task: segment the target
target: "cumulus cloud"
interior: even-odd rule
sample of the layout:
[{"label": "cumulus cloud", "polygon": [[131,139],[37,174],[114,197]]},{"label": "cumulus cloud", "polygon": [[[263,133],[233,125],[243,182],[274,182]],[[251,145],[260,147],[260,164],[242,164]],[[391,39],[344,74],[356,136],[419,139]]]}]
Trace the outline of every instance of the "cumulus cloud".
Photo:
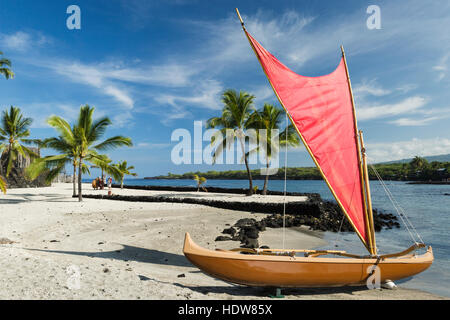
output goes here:
[{"label": "cumulus cloud", "polygon": [[21,31],[16,32],[11,34],[0,34],[0,44],[2,48],[4,48],[15,51],[23,52],[31,49],[34,47],[38,47],[50,42],[48,38],[40,34],[34,33],[29,33]]},{"label": "cumulus cloud", "polygon": [[436,138],[424,139],[414,138],[410,140],[402,141],[389,142],[373,143],[367,142],[367,154],[371,163],[399,160],[409,158],[416,156],[429,156],[446,154],[450,153],[450,139],[437,137]]},{"label": "cumulus cloud", "polygon": [[397,103],[380,105],[372,106],[364,106],[357,109],[357,115],[359,120],[370,120],[380,118],[382,118],[404,114],[416,113],[420,109],[428,102],[424,97],[414,96],[403,100]]}]

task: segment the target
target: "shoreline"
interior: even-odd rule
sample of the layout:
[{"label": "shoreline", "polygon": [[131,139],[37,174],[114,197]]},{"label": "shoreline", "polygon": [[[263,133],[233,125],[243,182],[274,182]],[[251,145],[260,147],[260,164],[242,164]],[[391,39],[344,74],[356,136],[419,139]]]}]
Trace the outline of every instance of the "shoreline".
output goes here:
[{"label": "shoreline", "polygon": [[[57,184],[51,187],[8,190],[8,194],[0,197],[2,208],[2,223],[0,227],[0,238],[10,239],[15,243],[0,245],[0,258],[3,263],[3,271],[0,275],[0,281],[4,284],[0,289],[0,298],[5,299],[250,299],[267,299],[267,289],[235,286],[205,275],[187,261],[182,253],[182,247],[185,231],[189,232],[199,245],[212,249],[219,248],[230,249],[239,245],[235,241],[214,242],[215,237],[225,228],[242,218],[260,218],[267,215],[213,208],[194,204],[127,202],[121,201],[86,199],[81,203],[71,197],[72,193],[71,184]],[[368,290],[359,287],[282,290],[287,299],[447,299],[421,290],[403,289],[400,285],[398,290]],[[305,232],[292,229],[286,229],[286,245],[294,247],[316,247],[326,244],[325,240],[318,238],[319,232]],[[268,229],[260,234],[261,245],[281,246],[281,229]],[[70,288],[74,275],[70,270],[79,270],[80,289]],[[122,190],[113,189],[116,194]],[[88,190],[89,184],[84,186]]]}]

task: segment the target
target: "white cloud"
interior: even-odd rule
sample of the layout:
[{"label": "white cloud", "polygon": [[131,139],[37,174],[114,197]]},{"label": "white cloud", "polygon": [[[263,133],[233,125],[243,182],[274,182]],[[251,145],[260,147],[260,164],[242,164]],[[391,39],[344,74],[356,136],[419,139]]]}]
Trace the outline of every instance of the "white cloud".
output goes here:
[{"label": "white cloud", "polygon": [[370,95],[379,97],[380,96],[384,96],[389,94],[393,91],[382,88],[380,85],[377,84],[376,79],[372,79],[371,81],[364,80],[361,84],[354,86],[353,91],[354,95],[359,97],[360,98],[364,97],[366,95]]},{"label": "white cloud", "polygon": [[186,108],[202,108],[214,110],[220,110],[222,107],[220,102],[221,100],[221,95],[224,89],[221,83],[215,80],[206,80],[198,84],[198,88],[194,89],[194,94],[189,95],[185,94],[161,94],[154,97],[155,101],[164,105],[169,105],[172,107],[172,111],[164,113],[164,118],[162,122],[168,126],[172,120],[186,118],[192,114]]},{"label": "white cloud", "polygon": [[398,115],[403,114],[417,113],[428,101],[424,98],[419,96],[415,96],[406,99],[400,102],[392,104],[387,104],[375,106],[357,108],[357,112],[358,120],[369,120],[394,116]]},{"label": "white cloud", "polygon": [[450,56],[450,54],[447,54],[442,57],[437,65],[433,66],[433,70],[434,70],[438,71],[438,79],[436,80],[440,81],[445,78],[448,70],[448,67],[447,62]]},{"label": "white cloud", "polygon": [[144,142],[140,142],[134,147],[137,148],[142,148],[157,149],[166,148],[171,146],[171,144],[169,143],[156,143]]},{"label": "white cloud", "polygon": [[80,106],[75,104],[64,102],[52,101],[47,102],[36,102],[28,104],[22,103],[16,104],[20,108],[26,117],[30,117],[34,120],[30,128],[47,128],[49,127],[46,121],[48,117],[54,114],[60,116],[70,122],[71,122],[77,119],[79,108]]},{"label": "white cloud", "polygon": [[105,92],[115,98],[116,100],[120,102],[125,106],[130,109],[132,109],[134,105],[134,102],[132,98],[123,90],[111,85],[107,85],[109,86],[104,87]]},{"label": "white cloud", "polygon": [[22,52],[32,49],[34,47],[41,46],[49,42],[49,39],[40,34],[21,32],[23,31],[18,31],[12,34],[0,34],[0,43],[1,47],[11,50]]},{"label": "white cloud", "polygon": [[134,105],[134,101],[125,89],[120,88],[118,85],[109,80],[105,72],[101,68],[76,62],[71,63],[65,62],[52,63],[48,62],[46,63],[40,63],[58,74],[62,75],[70,79],[71,81],[92,86],[100,90],[101,93],[111,96],[123,106],[127,109],[132,109]]},{"label": "white cloud", "polygon": [[400,118],[389,122],[391,123],[398,126],[424,126],[429,124],[434,121],[442,119],[438,117],[425,117],[427,118],[418,119],[404,118]]},{"label": "white cloud", "polygon": [[186,65],[168,63],[154,66],[146,66],[138,68],[116,68],[114,71],[114,66],[110,64],[101,64],[100,67],[104,76],[111,79],[135,83],[172,87],[178,87],[185,86],[189,84],[192,76],[196,74],[198,71],[195,67]]},{"label": "white cloud", "polygon": [[[189,87],[192,83],[192,78],[198,71],[195,67],[169,63],[153,66],[146,66],[131,68],[121,65],[120,61],[115,63],[105,62],[94,64],[88,64],[80,62],[72,62],[65,60],[59,60],[56,63],[51,59],[43,60],[28,61],[32,64],[50,69],[56,73],[65,77],[74,82],[91,86],[99,90],[101,94],[105,94],[113,98],[127,109],[133,109],[135,104],[135,100],[127,86],[144,85],[155,87]],[[211,94],[205,91],[202,97],[179,98],[181,100],[195,102],[205,106],[208,102],[211,108],[214,104]],[[217,86],[211,81],[212,86],[208,91],[216,90]],[[173,98],[178,99],[175,95]]]},{"label": "white cloud", "polygon": [[367,154],[371,163],[390,161],[411,158],[415,156],[430,156],[450,153],[450,139],[437,137],[430,139],[423,139],[413,138],[412,140],[391,142],[373,143],[367,142]]},{"label": "white cloud", "polygon": [[2,46],[6,47],[6,48],[15,50],[19,51],[23,51],[27,49],[31,44],[31,38],[29,34],[20,31],[10,35],[3,35],[0,39]]}]

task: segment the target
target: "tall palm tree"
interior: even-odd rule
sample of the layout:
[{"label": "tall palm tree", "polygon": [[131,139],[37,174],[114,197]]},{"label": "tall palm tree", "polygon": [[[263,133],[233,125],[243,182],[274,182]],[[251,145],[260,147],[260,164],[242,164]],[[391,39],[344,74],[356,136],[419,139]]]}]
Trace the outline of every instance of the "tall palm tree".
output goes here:
[{"label": "tall palm tree", "polygon": [[[0,58],[0,74],[4,76],[7,79],[13,78],[14,74],[12,70],[10,69],[11,65],[11,61],[8,59],[4,58]],[[6,192],[6,182],[4,178],[0,175],[0,190],[2,190],[5,194]],[[0,163],[0,174],[2,170],[1,165],[1,160]],[[0,57],[4,53],[0,51]]]},{"label": "tall palm tree", "polygon": [[[14,72],[10,69],[11,67],[11,62],[9,59],[3,58],[0,57],[0,74],[4,76],[7,79],[14,78]],[[0,56],[4,55],[2,54],[4,53],[0,51]]]},{"label": "tall palm tree", "polygon": [[82,186],[81,179],[83,173],[89,173],[89,169],[85,162],[100,166],[106,166],[105,155],[101,155],[97,152],[121,146],[132,146],[132,139],[121,136],[115,136],[107,139],[102,142],[98,142],[111,122],[107,117],[102,118],[94,122],[92,117],[95,108],[85,105],[80,108],[80,113],[77,122],[72,127],[67,121],[60,117],[56,116],[52,116],[46,121],[59,133],[58,137],[46,139],[42,145],[47,148],[51,148],[60,152],[60,154],[39,159],[33,162],[27,171],[29,178],[34,178],[44,171],[48,171],[47,180],[50,181],[64,170],[66,164],[71,164],[74,170],[73,179],[73,195],[76,196],[76,177],[78,177],[78,193],[79,201],[82,201]]},{"label": "tall palm tree", "polygon": [[[262,193],[263,195],[267,195],[267,189],[269,177],[268,170],[269,169],[271,160],[275,154],[279,153],[279,147],[286,146],[296,147],[300,145],[300,139],[293,125],[289,124],[287,128],[280,129],[285,114],[284,110],[273,105],[265,103],[261,110],[257,111],[254,116],[255,118],[251,125],[256,129],[262,129],[265,131],[257,131],[258,139],[264,139],[267,141],[260,141],[257,147],[249,152],[256,152],[261,148],[264,153],[267,171],[265,177],[264,185]],[[275,143],[277,139],[279,143]],[[265,132],[264,136],[261,134]]]},{"label": "tall palm tree", "polygon": [[[218,128],[222,134],[223,139],[219,145],[215,149],[213,156],[214,161],[223,151],[226,147],[234,143],[235,140],[239,141],[244,161],[246,168],[249,181],[249,188],[248,195],[253,195],[253,183],[248,161],[248,153],[245,152],[245,139],[247,136],[246,130],[250,127],[252,120],[251,114],[254,110],[253,104],[255,97],[247,92],[241,91],[238,93],[234,90],[230,89],[223,92],[222,101],[224,105],[221,116],[210,118],[207,122],[206,128]],[[217,144],[218,142],[214,136],[211,140],[211,144]],[[231,134],[226,133],[231,132]]]},{"label": "tall palm tree", "polygon": [[93,122],[93,113],[95,108],[88,105],[80,107],[80,112],[77,123],[75,127],[75,137],[77,148],[78,164],[79,168],[78,181],[78,191],[79,201],[82,201],[82,183],[81,181],[83,161],[90,161],[90,159],[98,157],[97,151],[102,151],[119,147],[120,146],[132,146],[132,142],[130,138],[122,136],[115,136],[107,139],[99,143],[98,141],[104,134],[108,126],[111,125],[111,121],[107,116]]},{"label": "tall palm tree", "polygon": [[24,145],[27,144],[38,143],[38,140],[27,139],[30,134],[29,128],[32,123],[32,118],[24,118],[21,112],[20,108],[11,106],[9,110],[3,111],[0,124],[0,151],[2,154],[1,159],[2,157],[3,162],[0,169],[5,171],[5,176],[8,177],[12,169],[14,160],[16,160],[19,154],[26,158],[35,158],[39,156]]},{"label": "tall palm tree", "polygon": [[134,166],[128,166],[127,161],[121,161],[114,165],[116,168],[119,174],[118,175],[114,174],[113,175],[116,180],[120,180],[121,184],[121,189],[123,189],[123,183],[125,174],[126,175],[137,176],[137,174],[129,171],[135,169]]}]

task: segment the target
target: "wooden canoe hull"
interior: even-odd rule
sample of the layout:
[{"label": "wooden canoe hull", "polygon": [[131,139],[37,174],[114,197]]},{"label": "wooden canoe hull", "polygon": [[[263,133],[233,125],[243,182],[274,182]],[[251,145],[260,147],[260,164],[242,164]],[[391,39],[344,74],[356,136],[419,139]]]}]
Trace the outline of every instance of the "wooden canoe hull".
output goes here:
[{"label": "wooden canoe hull", "polygon": [[430,246],[425,254],[417,256],[410,255],[401,257],[383,259],[377,263],[377,259],[345,258],[272,256],[268,255],[246,255],[228,251],[215,251],[203,248],[194,243],[187,232],[183,251],[188,260],[208,275],[229,282],[251,286],[286,287],[325,287],[336,286],[365,285],[374,265],[379,267],[380,281],[392,280],[392,281],[413,276],[429,268],[433,260],[433,254]]}]

